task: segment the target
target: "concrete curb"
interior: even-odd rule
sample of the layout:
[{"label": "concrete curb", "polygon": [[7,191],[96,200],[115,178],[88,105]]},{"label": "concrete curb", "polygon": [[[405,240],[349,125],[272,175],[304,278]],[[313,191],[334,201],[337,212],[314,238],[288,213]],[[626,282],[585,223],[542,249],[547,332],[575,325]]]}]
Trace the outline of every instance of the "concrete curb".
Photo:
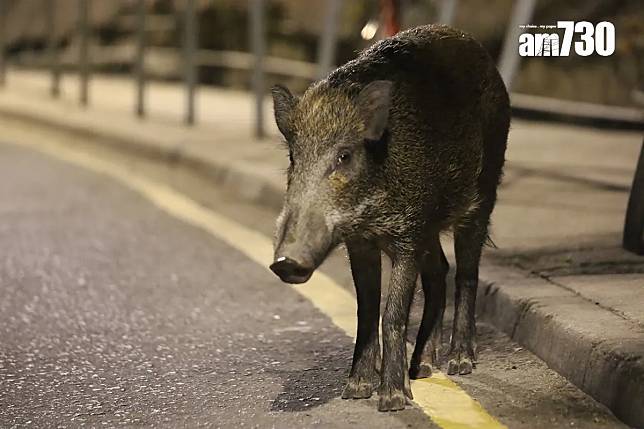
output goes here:
[{"label": "concrete curb", "polygon": [[[644,427],[644,330],[572,292],[546,280],[514,269],[490,264],[486,261],[481,268],[481,284],[477,309],[482,320],[488,321],[541,358],[550,366],[611,410],[618,418],[635,427]],[[140,137],[104,132],[62,121],[0,107],[0,116],[31,123],[60,132],[65,132],[97,141],[134,155],[181,164],[236,193],[246,199],[278,211],[281,207],[284,191],[249,165],[204,159],[180,146],[164,147],[152,141],[144,141]],[[625,340],[625,331],[630,334]]]},{"label": "concrete curb", "polygon": [[626,319],[567,289],[540,277],[527,275],[523,272],[510,268],[484,264],[481,268],[481,286],[479,290],[477,311],[481,320],[486,320],[537,355],[551,367],[598,401],[604,404],[621,420],[634,427],[644,427],[644,328],[633,321]]}]

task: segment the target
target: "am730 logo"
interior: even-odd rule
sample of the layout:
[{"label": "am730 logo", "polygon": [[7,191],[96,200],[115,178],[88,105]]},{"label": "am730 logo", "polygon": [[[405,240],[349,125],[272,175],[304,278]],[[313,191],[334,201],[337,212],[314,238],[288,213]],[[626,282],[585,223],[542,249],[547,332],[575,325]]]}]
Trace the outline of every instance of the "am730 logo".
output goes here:
[{"label": "am730 logo", "polygon": [[[525,32],[519,35],[519,55],[523,57],[546,56],[558,56],[562,57],[569,56],[572,47],[578,56],[588,56],[596,53],[601,56],[611,56],[615,50],[615,28],[612,23],[604,21],[595,25],[586,21],[558,21],[556,25],[521,25],[521,29],[545,29],[551,31],[542,33],[536,32]],[[563,36],[560,40],[559,33],[563,29]],[[576,35],[579,40],[574,41]]]}]

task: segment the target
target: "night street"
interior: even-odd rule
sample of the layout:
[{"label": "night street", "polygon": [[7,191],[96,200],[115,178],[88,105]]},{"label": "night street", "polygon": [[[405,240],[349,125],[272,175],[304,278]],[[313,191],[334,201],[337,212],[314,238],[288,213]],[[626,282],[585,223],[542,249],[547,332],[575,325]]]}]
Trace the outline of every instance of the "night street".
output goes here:
[{"label": "night street", "polygon": [[0,0],[0,428],[214,428],[644,429],[644,9],[639,1],[425,0]]},{"label": "night street", "polygon": [[[0,146],[0,241],[4,252],[0,269],[0,427],[28,425],[58,427],[105,426],[234,427],[429,427],[428,416],[416,404],[402,412],[385,414],[376,411],[376,396],[360,401],[339,399],[351,360],[352,340],[323,313],[260,265],[207,232],[169,215],[138,193],[101,174],[50,157],[24,147],[4,144]],[[533,355],[484,324],[479,324],[479,364],[472,376],[451,378],[492,416],[510,427],[525,428],[544,427],[622,427],[609,412],[554,372]],[[193,188],[192,198],[207,206],[215,200],[221,214],[269,236],[274,215],[213,189],[202,189],[194,178],[181,180],[178,171],[103,154],[100,159],[154,183],[170,178],[182,189]],[[346,261],[340,250],[322,269],[334,273],[338,283],[351,292]],[[64,158],[66,148],[55,152]],[[89,154],[87,159],[98,159],[98,154]]]}]

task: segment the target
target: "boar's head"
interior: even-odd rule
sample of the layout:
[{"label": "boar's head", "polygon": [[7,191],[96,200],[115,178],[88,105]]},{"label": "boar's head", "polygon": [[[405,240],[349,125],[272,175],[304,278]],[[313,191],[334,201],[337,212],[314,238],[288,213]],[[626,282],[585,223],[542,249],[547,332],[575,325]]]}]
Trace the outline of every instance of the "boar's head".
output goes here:
[{"label": "boar's head", "polygon": [[290,162],[287,173],[287,189],[283,208],[277,222],[274,261],[270,267],[285,283],[305,283],[332,249],[339,243],[362,228],[376,188],[378,164],[386,153],[385,135],[391,101],[392,83],[388,81],[374,81],[355,93],[350,94],[321,82],[307,90],[301,98],[294,97],[285,87],[277,86],[272,90],[277,126],[285,138]]}]

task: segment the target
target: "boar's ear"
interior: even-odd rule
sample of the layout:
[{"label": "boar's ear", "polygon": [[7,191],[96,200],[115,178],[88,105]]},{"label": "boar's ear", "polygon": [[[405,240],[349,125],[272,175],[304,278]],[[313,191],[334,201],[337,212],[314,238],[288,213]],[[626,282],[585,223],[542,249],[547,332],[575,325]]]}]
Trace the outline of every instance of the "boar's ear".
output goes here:
[{"label": "boar's ear", "polygon": [[274,113],[277,125],[280,131],[288,141],[292,136],[293,132],[292,127],[292,113],[298,101],[285,86],[278,85],[274,85],[271,90],[273,98],[274,109]]},{"label": "boar's ear", "polygon": [[370,83],[361,90],[356,99],[356,103],[364,118],[365,130],[364,139],[375,141],[380,140],[387,125],[392,92],[392,81],[378,80]]}]

